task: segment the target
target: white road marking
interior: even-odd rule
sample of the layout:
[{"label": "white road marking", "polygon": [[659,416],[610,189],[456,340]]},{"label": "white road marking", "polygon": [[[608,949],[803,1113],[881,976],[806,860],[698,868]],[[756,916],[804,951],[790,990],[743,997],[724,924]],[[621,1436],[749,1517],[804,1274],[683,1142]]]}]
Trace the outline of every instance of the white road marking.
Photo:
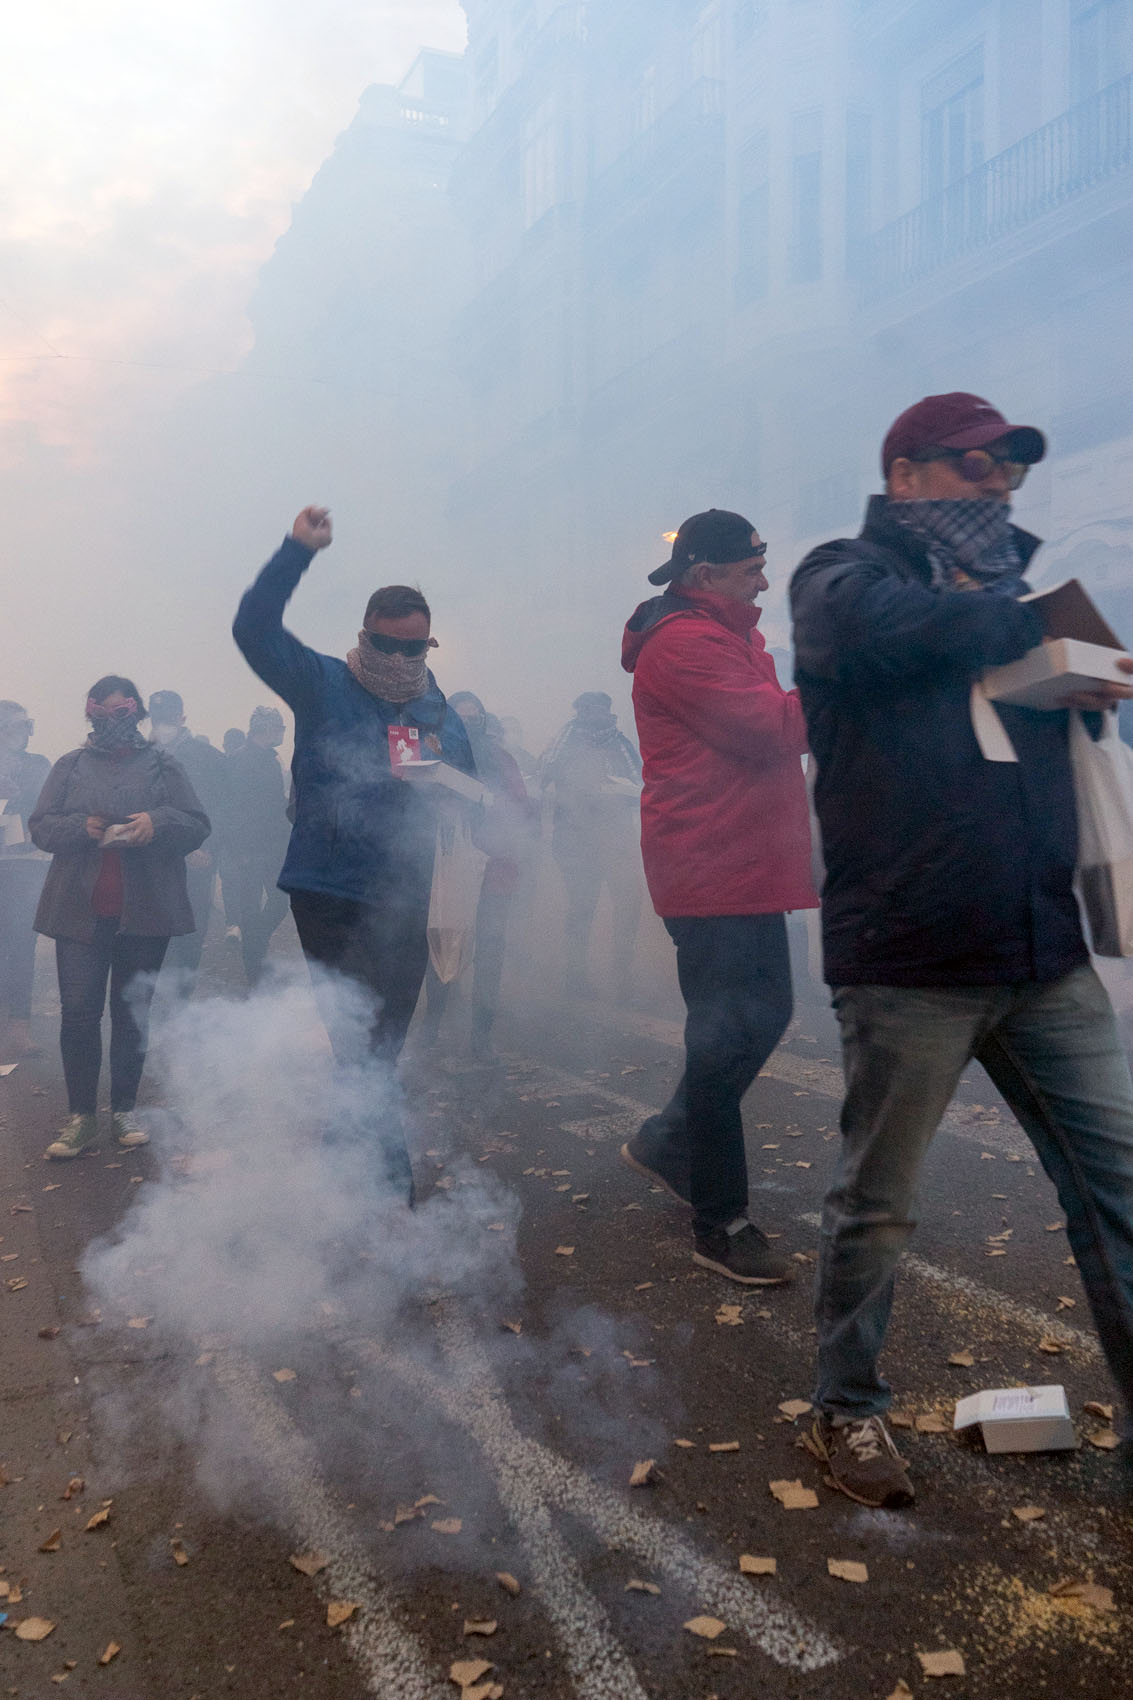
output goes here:
[{"label": "white road marking", "polygon": [[613,1673],[626,1660],[612,1640],[604,1612],[585,1591],[574,1563],[550,1525],[549,1509],[565,1512],[588,1524],[602,1542],[623,1551],[680,1587],[700,1609],[710,1609],[778,1664],[809,1672],[839,1661],[843,1653],[827,1635],[800,1614],[746,1584],[738,1574],[700,1553],[680,1532],[661,1519],[631,1509],[621,1496],[517,1429],[503,1395],[462,1321],[446,1311],[439,1325],[453,1379],[446,1382],[415,1361],[392,1354],[375,1341],[353,1341],[352,1348],[362,1360],[396,1376],[473,1435],[488,1461],[502,1502],[526,1548],[544,1606],[563,1636],[565,1649],[582,1700],[618,1700],[641,1691]]},{"label": "white road marking", "polygon": [[[1040,1338],[1051,1338],[1095,1362],[1103,1357],[1097,1338],[989,1288],[968,1277],[942,1268],[912,1253],[904,1253],[899,1266],[899,1273],[907,1272],[923,1282],[962,1297],[972,1309],[1012,1331],[1023,1330],[1038,1334]],[[807,1211],[796,1218],[809,1226],[821,1228],[821,1215]]]},{"label": "white road marking", "polygon": [[360,1610],[341,1631],[370,1692],[384,1700],[451,1700],[453,1689],[438,1676],[416,1639],[398,1624],[398,1607],[389,1590],[381,1585],[369,1560],[322,1482],[317,1453],[264,1385],[265,1372],[235,1353],[218,1353],[213,1365],[213,1374],[250,1434],[291,1533],[301,1547],[330,1554],[330,1563],[313,1581],[322,1597],[360,1601]]}]

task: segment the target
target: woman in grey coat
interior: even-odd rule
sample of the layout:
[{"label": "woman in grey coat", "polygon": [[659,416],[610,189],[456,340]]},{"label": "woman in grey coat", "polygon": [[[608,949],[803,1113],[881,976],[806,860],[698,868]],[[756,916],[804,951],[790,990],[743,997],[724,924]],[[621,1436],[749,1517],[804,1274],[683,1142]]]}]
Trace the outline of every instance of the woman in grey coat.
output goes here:
[{"label": "woman in grey coat", "polygon": [[60,1042],[71,1115],[44,1155],[67,1159],[93,1149],[97,1140],[97,1091],[101,1060],[101,1023],[109,979],[111,1028],[110,1071],[112,1123],[119,1146],[130,1148],[149,1142],[133,1113],[144,1060],[153,987],[171,936],[193,932],[194,921],[188,898],[184,858],[209,835],[210,824],[180,764],[138,733],[144,700],[132,680],[112,675],[101,679],[90,689],[85,710],[92,729],[85,744],[61,758],[52,769],[28,824],[33,843],[53,856],[35,918],[35,930],[55,939],[62,1016]]}]

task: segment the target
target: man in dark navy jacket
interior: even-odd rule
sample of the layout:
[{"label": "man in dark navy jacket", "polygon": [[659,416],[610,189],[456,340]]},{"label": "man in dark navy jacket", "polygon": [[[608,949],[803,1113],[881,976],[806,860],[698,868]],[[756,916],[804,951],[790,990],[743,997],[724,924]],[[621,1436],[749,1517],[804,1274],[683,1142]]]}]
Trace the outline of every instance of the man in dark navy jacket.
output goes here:
[{"label": "man in dark navy jacket", "polygon": [[[1009,523],[1009,497],[1046,448],[1037,429],[1014,426],[979,396],[955,393],[925,398],[894,422],[883,447],[886,494],[871,499],[861,536],[824,545],[805,558],[791,582],[797,676],[818,773],[815,797],[827,875],[822,899],[825,966],[841,1028],[846,1085],[839,1169],[824,1206],[816,1307],[819,1353],[815,1435],[833,1481],[852,1498],[873,1506],[909,1503],[913,1486],[882,1419],[891,1395],[876,1366],[889,1319],[896,1265],[915,1224],[915,1186],[924,1154],[968,1061],[977,1057],[1018,1116],[1059,1193],[1070,1240],[1112,1372],[1128,1406],[1133,1406],[1133,1085],[1107,996],[1090,966],[1073,891],[1077,828],[1065,713],[983,704],[999,744],[977,734],[972,687],[985,668],[1017,660],[1044,637],[1036,612],[1018,599],[1038,540]],[[1072,703],[1102,709],[1129,690],[1111,685]]]},{"label": "man in dark navy jacket", "polygon": [[[282,626],[283,609],[317,552],[331,544],[332,532],[328,510],[311,506],[300,513],[281,547],[243,597],[233,626],[235,640],[255,673],[290,706],[295,715],[294,824],[278,885],[288,893],[304,954],[311,965],[335,971],[359,985],[372,1010],[368,1051],[391,1070],[400,1052],[423,981],[428,956],[427,927],[435,842],[435,815],[428,798],[393,772],[393,763],[410,750],[471,773],[475,768],[464,724],[448,706],[425,661],[433,640],[429,606],[418,589],[390,585],[372,594],[357,645],[344,660],[314,652]],[[391,1182],[411,1193],[411,1174],[390,1078],[390,1099],[378,1111],[378,1132]],[[358,1064],[358,1028],[322,983],[324,1016],[338,1062]]]}]

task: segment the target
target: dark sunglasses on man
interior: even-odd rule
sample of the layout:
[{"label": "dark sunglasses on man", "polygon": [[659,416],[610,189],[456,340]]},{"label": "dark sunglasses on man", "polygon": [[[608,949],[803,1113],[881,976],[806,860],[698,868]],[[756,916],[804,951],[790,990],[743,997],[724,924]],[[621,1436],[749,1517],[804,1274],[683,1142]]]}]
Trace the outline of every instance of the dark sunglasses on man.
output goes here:
[{"label": "dark sunglasses on man", "polygon": [[923,463],[947,459],[956,461],[959,475],[966,481],[976,485],[986,479],[997,466],[1005,472],[1009,489],[1015,490],[1020,487],[1030,469],[1030,464],[1016,461],[982,448],[965,450],[944,448],[928,448],[910,457],[914,462]]},{"label": "dark sunglasses on man", "polygon": [[430,638],[399,638],[376,632],[367,632],[366,635],[371,645],[382,654],[391,655],[399,654],[409,658],[419,658],[425,655],[430,646]]}]

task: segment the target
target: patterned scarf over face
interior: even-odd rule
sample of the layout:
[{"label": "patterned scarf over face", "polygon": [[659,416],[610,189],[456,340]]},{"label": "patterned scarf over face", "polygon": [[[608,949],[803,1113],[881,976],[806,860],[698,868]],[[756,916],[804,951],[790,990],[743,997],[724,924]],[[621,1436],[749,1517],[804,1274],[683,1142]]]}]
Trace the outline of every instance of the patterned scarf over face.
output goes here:
[{"label": "patterned scarf over face", "polygon": [[87,740],[89,747],[104,752],[124,751],[133,748],[147,748],[147,743],[137,729],[142,707],[132,697],[111,710],[89,698],[86,705],[86,714],[91,723],[91,730]]},{"label": "patterned scarf over face", "polygon": [[388,655],[376,650],[370,642],[367,631],[359,631],[359,644],[347,654],[346,662],[352,674],[369,693],[381,700],[400,704],[416,699],[428,690],[427,656],[410,657],[399,654]]},{"label": "patterned scarf over face", "polygon": [[933,588],[946,590],[967,589],[994,589],[1016,595],[1023,565],[1011,530],[1008,504],[993,499],[977,499],[925,500],[889,503],[889,512],[899,524],[917,536],[927,546]]}]

